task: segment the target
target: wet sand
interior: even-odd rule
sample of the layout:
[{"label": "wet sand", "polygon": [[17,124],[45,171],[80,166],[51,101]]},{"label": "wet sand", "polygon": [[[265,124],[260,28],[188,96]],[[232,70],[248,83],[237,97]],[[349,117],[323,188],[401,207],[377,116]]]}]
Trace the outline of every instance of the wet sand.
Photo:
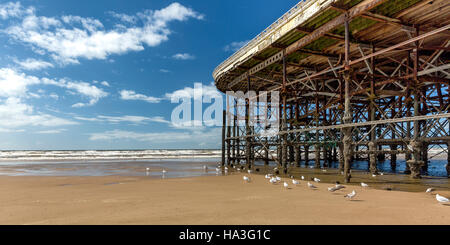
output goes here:
[{"label": "wet sand", "polygon": [[[438,204],[433,195],[422,192],[411,192],[389,191],[351,186],[335,193],[330,193],[325,189],[331,184],[317,183],[319,189],[314,191],[307,188],[303,180],[299,186],[293,186],[289,180],[291,189],[285,190],[282,185],[272,185],[261,175],[250,175],[253,181],[245,184],[242,179],[243,175],[238,173],[227,176],[212,176],[189,178],[158,179],[142,177],[110,176],[81,177],[31,176],[0,176],[0,224],[231,224],[387,224],[391,225],[404,224],[408,225],[423,224],[450,224],[450,206]],[[357,198],[351,202],[342,196],[354,189],[358,192]],[[450,197],[450,191],[437,189],[439,194]]]}]

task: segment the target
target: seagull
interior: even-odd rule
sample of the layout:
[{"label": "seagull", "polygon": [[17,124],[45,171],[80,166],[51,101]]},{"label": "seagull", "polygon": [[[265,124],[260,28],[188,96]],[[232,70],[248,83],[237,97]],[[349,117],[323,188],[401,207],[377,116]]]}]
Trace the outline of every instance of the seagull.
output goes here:
[{"label": "seagull", "polygon": [[216,168],[216,172],[220,172],[220,168]]},{"label": "seagull", "polygon": [[253,171],[249,169],[249,170],[247,171],[250,175]]},{"label": "seagull", "polygon": [[381,172],[380,175],[383,176],[384,174],[385,173]]},{"label": "seagull", "polygon": [[356,191],[354,190],[353,189],[352,193],[345,195],[344,197],[352,199],[352,198],[356,196]]},{"label": "seagull", "polygon": [[309,188],[314,189],[318,188],[309,182],[307,184]]},{"label": "seagull", "polygon": [[238,168],[235,170],[239,171],[242,169]]},{"label": "seagull", "polygon": [[284,182],[283,187],[284,185],[284,189],[285,187],[287,190],[288,186],[287,182]]},{"label": "seagull", "polygon": [[278,181],[281,181],[281,178],[277,176],[274,178]]},{"label": "seagull", "polygon": [[146,168],[146,171],[150,171],[150,168]]},{"label": "seagull", "polygon": [[267,173],[265,176],[265,179],[270,179],[270,177]]},{"label": "seagull", "polygon": [[275,178],[271,178],[269,181],[270,183],[275,184],[277,183],[277,180]]},{"label": "seagull", "polygon": [[440,194],[436,194],[436,200],[441,203],[449,203],[450,201],[449,199],[439,195]]},{"label": "seagull", "polygon": [[300,183],[300,182],[294,179],[293,178],[292,183],[295,185],[299,185]]},{"label": "seagull", "polygon": [[167,173],[167,172],[164,168],[162,171],[163,174]]},{"label": "seagull", "polygon": [[342,189],[346,187],[338,184],[336,186],[332,187],[328,187],[328,191],[333,192],[334,192],[341,189]]},{"label": "seagull", "polygon": [[250,182],[250,178],[246,176],[245,177],[244,175],[243,180],[247,182],[247,183]]},{"label": "seagull", "polygon": [[317,178],[314,178],[312,179],[316,182],[320,182],[321,180]]},{"label": "seagull", "polygon": [[432,188],[428,188],[426,191],[426,193],[430,193],[436,189]]},{"label": "seagull", "polygon": [[301,179],[304,180],[306,178],[303,176],[301,176]]},{"label": "seagull", "polygon": [[372,177],[376,177],[378,175],[372,174]]},{"label": "seagull", "polygon": [[327,172],[327,170],[326,169],[322,169],[323,172]]},{"label": "seagull", "polygon": [[223,168],[226,170],[228,170],[228,167]]},{"label": "seagull", "polygon": [[364,187],[369,187],[369,185],[365,183],[361,183],[361,186]]}]

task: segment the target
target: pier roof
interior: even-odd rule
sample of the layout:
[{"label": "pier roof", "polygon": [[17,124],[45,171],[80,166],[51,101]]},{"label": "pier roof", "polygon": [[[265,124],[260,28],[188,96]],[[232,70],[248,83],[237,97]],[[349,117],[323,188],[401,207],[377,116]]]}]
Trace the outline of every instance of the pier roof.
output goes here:
[{"label": "pier roof", "polygon": [[[368,65],[364,57],[371,54],[450,24],[450,5],[448,0],[308,0],[300,2],[216,68],[213,73],[216,87],[223,92],[230,90],[247,90],[247,79],[251,80],[252,90],[272,90],[280,86],[283,76],[283,60],[285,58],[287,81],[302,79],[329,68],[342,66],[344,58],[344,23],[349,17],[350,41],[350,60],[355,62],[351,65],[362,71]],[[413,49],[415,45],[406,45],[379,53],[376,57],[378,66],[388,78],[389,72],[394,72],[397,65],[409,50]],[[434,52],[448,49],[448,45],[442,46],[450,37],[449,29],[444,30],[421,39],[421,57],[425,59]],[[335,91],[337,86],[331,82],[328,86],[330,91],[322,90],[320,96],[331,96]],[[331,80],[337,76],[329,71],[319,75],[314,79]],[[313,86],[302,86],[301,94],[313,96]],[[338,84],[338,79],[334,79],[334,83]],[[440,58],[449,59],[445,56]]]}]

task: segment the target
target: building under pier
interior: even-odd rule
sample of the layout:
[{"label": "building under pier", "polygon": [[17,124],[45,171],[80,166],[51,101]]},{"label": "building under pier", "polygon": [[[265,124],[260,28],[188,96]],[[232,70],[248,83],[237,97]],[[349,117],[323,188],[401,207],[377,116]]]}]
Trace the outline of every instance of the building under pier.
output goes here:
[{"label": "building under pier", "polygon": [[[407,165],[406,171],[414,178],[419,178],[428,168],[428,153],[431,148],[439,148],[446,152],[450,141],[449,123],[450,113],[450,4],[448,0],[306,0],[299,3],[215,69],[213,75],[217,88],[224,93],[228,91],[256,91],[257,97],[278,90],[280,99],[277,108],[280,123],[278,132],[273,135],[261,135],[261,127],[250,125],[249,96],[244,104],[246,113],[243,124],[223,124],[223,165],[244,162],[251,166],[256,161],[274,161],[285,171],[292,165],[309,164],[324,168],[332,161],[338,161],[346,181],[350,181],[351,163],[356,159],[367,159],[372,174],[377,174],[377,161],[390,157],[392,168],[396,168],[397,154],[405,154]],[[234,121],[238,120],[235,105],[226,113]],[[270,102],[263,105],[269,107]]]}]

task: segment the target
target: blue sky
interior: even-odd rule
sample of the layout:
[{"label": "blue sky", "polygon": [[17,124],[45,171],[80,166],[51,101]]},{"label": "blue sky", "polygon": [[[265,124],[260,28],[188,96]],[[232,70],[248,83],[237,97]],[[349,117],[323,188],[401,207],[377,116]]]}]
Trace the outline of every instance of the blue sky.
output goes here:
[{"label": "blue sky", "polygon": [[41,149],[137,149],[174,148],[179,149],[220,148],[221,129],[217,127],[178,127],[170,123],[172,110],[178,105],[170,102],[170,95],[176,92],[191,91],[195,83],[201,83],[207,91],[214,92],[212,73],[215,67],[232,54],[241,45],[252,38],[292,7],[297,1],[270,1],[266,0],[226,1],[123,1],[101,0],[91,1],[32,0],[16,2],[0,1],[0,138],[0,150]]}]

